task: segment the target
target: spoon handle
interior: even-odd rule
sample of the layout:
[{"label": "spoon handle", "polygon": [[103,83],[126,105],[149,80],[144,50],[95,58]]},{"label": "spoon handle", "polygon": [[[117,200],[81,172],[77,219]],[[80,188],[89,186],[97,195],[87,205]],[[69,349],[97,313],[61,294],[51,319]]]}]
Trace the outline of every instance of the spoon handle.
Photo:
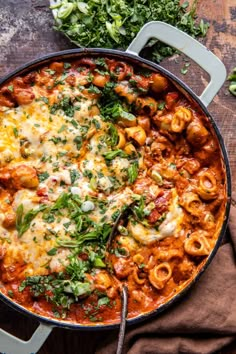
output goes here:
[{"label": "spoon handle", "polygon": [[122,306],[121,319],[120,328],[119,332],[117,349],[116,354],[122,354],[123,350],[124,341],[125,335],[126,323],[127,313],[128,295],[128,289],[126,285],[123,285],[122,290]]}]

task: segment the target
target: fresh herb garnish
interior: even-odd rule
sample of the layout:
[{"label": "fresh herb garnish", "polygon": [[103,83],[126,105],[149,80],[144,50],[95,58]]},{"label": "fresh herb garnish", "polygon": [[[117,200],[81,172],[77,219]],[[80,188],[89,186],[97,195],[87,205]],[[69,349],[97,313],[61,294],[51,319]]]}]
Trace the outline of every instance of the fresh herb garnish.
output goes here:
[{"label": "fresh herb garnish", "polygon": [[49,99],[47,97],[43,96],[42,96],[38,98],[38,101],[41,101],[45,103],[46,104],[50,103],[49,102]]},{"label": "fresh herb garnish", "polygon": [[[28,277],[22,282],[18,288],[21,293],[26,287],[30,287],[32,294],[36,297],[44,295],[48,300],[57,306],[60,306],[64,308],[69,309],[72,303],[77,302],[81,296],[87,296],[91,293],[92,289],[91,284],[87,282],[83,282],[76,280],[66,279],[66,274],[60,273],[54,276],[53,275],[45,276],[34,276]],[[50,291],[51,295],[46,295],[46,291]]]},{"label": "fresh herb garnish", "polygon": [[97,89],[99,88],[94,85],[90,85],[89,89],[88,87],[88,92],[91,93],[100,94],[101,93],[100,89]]},{"label": "fresh herb garnish", "polygon": [[18,137],[18,130],[15,126],[13,129],[13,133],[16,138]]},{"label": "fresh herb garnish", "polygon": [[128,156],[123,150],[119,149],[117,150],[111,151],[104,153],[103,154],[104,158],[107,160],[112,160],[116,157],[119,156],[123,158],[129,157]]},{"label": "fresh herb garnish", "polygon": [[158,104],[158,108],[159,110],[163,110],[165,107],[165,102],[162,102]]},{"label": "fresh herb garnish", "polygon": [[232,95],[236,96],[236,66],[232,71],[230,75],[228,76],[227,80],[229,80],[230,81],[229,90]]},{"label": "fresh herb garnish", "polygon": [[[106,1],[104,6],[100,1],[94,0],[89,0],[86,2],[80,2],[63,0],[57,5],[56,28],[70,38],[73,42],[81,47],[94,47],[119,48],[126,49],[144,24],[150,21],[161,21],[166,22],[184,31],[194,37],[206,35],[209,24],[202,19],[197,25],[196,20],[196,10],[197,0],[194,1],[190,8],[188,0],[181,4],[179,0],[149,0],[143,1],[129,0],[114,0]],[[176,51],[156,40],[151,39],[147,44],[143,56],[158,62],[164,57],[172,55]]]},{"label": "fresh herb garnish", "polygon": [[97,306],[100,307],[106,305],[106,307],[109,303],[110,305],[110,299],[107,297],[103,297],[99,299],[98,302]]},{"label": "fresh herb garnish", "polygon": [[7,87],[9,91],[13,92],[14,90],[14,86],[12,85],[10,85]]},{"label": "fresh herb garnish", "polygon": [[50,74],[51,75],[53,75],[57,72],[54,70],[48,69],[44,70]]},{"label": "fresh herb garnish", "polygon": [[74,183],[80,176],[79,172],[77,170],[73,169],[74,170],[70,170],[70,171],[71,184],[75,184]]},{"label": "fresh herb garnish", "polygon": [[81,136],[76,136],[73,141],[76,145],[76,146],[79,151],[82,145],[83,140]]},{"label": "fresh herb garnish", "polygon": [[63,140],[61,137],[57,136],[54,136],[48,140],[51,141],[56,145],[59,143],[66,144],[67,140],[67,139],[64,138]]},{"label": "fresh herb garnish", "polygon": [[65,97],[61,99],[58,103],[53,104],[50,108],[50,113],[55,115],[58,110],[62,110],[67,116],[72,117],[74,116],[75,109],[76,109],[74,105],[72,104],[71,99],[69,96],[65,96]]},{"label": "fresh herb garnish", "polygon": [[128,257],[129,255],[129,253],[127,249],[122,247],[119,247],[114,249],[114,254],[118,257]]},{"label": "fresh herb garnish", "polygon": [[12,290],[8,290],[8,296],[12,298],[14,297],[14,294]]},{"label": "fresh herb garnish", "polygon": [[108,135],[106,140],[107,144],[113,147],[117,145],[118,143],[119,138],[118,137],[118,132],[116,128],[113,124],[109,124]]},{"label": "fresh herb garnish", "polygon": [[138,220],[143,220],[144,216],[145,218],[145,214],[144,207],[145,209],[144,197],[141,197],[137,202],[137,203],[133,208],[132,210],[135,216]]},{"label": "fresh herb garnish", "polygon": [[136,118],[133,114],[128,112],[118,100],[115,100],[110,102],[104,103],[101,99],[100,103],[100,107],[101,113],[104,119],[107,120],[111,120],[113,121],[118,119],[119,118],[124,119],[130,121],[134,121],[137,119]]},{"label": "fresh herb garnish", "polygon": [[137,178],[138,176],[138,162],[135,161],[128,169],[128,180],[130,184],[133,184]]},{"label": "fresh herb garnish", "polygon": [[58,133],[61,133],[67,129],[67,126],[64,124],[63,124],[58,131]]},{"label": "fresh herb garnish", "polygon": [[190,63],[185,63],[184,67],[181,69],[181,73],[184,75],[186,75],[188,71],[188,69],[190,65]]},{"label": "fresh herb garnish", "polygon": [[38,175],[39,181],[42,182],[49,178],[49,176],[50,176],[48,172],[47,171],[39,174]]},{"label": "fresh herb garnish", "polygon": [[64,62],[64,69],[68,69],[71,68],[71,64],[67,62]]},{"label": "fresh herb garnish", "polygon": [[16,220],[16,228],[18,232],[18,236],[21,237],[29,228],[32,221],[39,212],[43,211],[48,207],[44,204],[40,205],[37,209],[33,209],[28,212],[24,215],[23,216],[24,210],[23,204],[20,204],[17,209],[16,212],[17,217]]},{"label": "fresh herb garnish", "polygon": [[56,255],[57,251],[57,248],[53,248],[51,249],[46,253],[51,256]]}]

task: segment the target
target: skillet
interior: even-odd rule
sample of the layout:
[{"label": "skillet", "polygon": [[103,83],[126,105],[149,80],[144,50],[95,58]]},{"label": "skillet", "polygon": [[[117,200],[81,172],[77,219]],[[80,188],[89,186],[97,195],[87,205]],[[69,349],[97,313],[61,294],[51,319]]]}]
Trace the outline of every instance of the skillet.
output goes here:
[{"label": "skillet", "polygon": [[[167,24],[159,22],[150,22],[143,27],[128,48],[126,52],[116,50],[100,49],[76,49],[50,54],[26,64],[9,74],[4,78],[0,80],[0,86],[17,75],[22,75],[33,69],[34,69],[53,60],[74,59],[86,56],[104,56],[120,60],[125,60],[133,64],[145,67],[153,71],[157,71],[168,78],[188,99],[195,102],[208,118],[218,140],[221,150],[222,157],[225,165],[227,197],[225,208],[224,219],[219,237],[213,249],[206,262],[197,275],[184,289],[164,304],[159,307],[155,310],[132,319],[128,320],[128,324],[132,325],[157,315],[166,309],[173,303],[183,296],[193,284],[197,282],[212,260],[217,251],[226,230],[230,206],[231,191],[230,170],[227,154],[222,137],[213,118],[208,111],[207,107],[225,81],[226,75],[225,67],[217,57],[198,42],[186,34]],[[154,37],[174,47],[185,54],[197,63],[209,74],[211,78],[210,82],[199,98],[190,88],[168,71],[160,66],[139,57],[139,53],[149,39]],[[19,305],[2,294],[0,294],[0,299],[4,301],[6,304],[23,313],[39,320],[40,324],[30,340],[25,342],[9,334],[0,329],[0,351],[5,353],[17,354],[36,353],[40,348],[49,334],[55,326],[78,330],[88,330],[111,329],[117,327],[119,324],[109,325],[100,325],[86,326],[73,323],[63,322],[62,320],[50,319],[31,312]]]}]

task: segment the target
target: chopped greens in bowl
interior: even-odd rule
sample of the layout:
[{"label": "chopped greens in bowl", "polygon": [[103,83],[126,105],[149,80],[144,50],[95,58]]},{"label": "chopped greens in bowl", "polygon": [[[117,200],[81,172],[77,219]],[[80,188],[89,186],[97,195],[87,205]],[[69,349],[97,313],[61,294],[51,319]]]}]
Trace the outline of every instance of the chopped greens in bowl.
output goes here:
[{"label": "chopped greens in bowl", "polygon": [[[205,36],[209,25],[208,23],[201,19],[200,22],[196,23],[196,12],[197,0],[194,1],[190,8],[188,0],[182,3],[178,0],[87,0],[83,2],[75,0],[50,0],[51,6],[55,20],[55,29],[65,34],[72,42],[81,47],[98,47],[118,49],[126,49],[144,24],[150,21],[162,21],[177,27],[190,35],[194,37]],[[163,58],[173,54],[175,50],[154,39],[148,42],[145,51],[144,56],[153,61],[160,62]]]}]

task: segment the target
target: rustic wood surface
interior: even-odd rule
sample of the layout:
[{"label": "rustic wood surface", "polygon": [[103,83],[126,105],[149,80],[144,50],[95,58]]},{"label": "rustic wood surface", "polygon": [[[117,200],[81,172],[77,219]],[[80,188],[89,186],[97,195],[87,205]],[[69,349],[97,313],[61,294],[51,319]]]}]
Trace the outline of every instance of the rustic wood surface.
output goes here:
[{"label": "rustic wood surface", "polygon": [[[0,0],[0,78],[25,62],[45,54],[74,47],[63,35],[53,30],[53,19],[46,0],[39,1],[35,0]],[[236,66],[236,0],[199,0],[198,11],[199,16],[209,21],[210,28],[204,42],[208,48],[216,54],[224,63],[228,73]],[[236,192],[236,99],[228,91],[229,82],[226,81],[224,85],[209,107],[210,112],[217,122],[225,141],[231,163],[233,190]],[[94,353],[96,348],[96,341],[102,341],[107,333],[83,332],[73,331],[56,328],[52,333],[38,354],[70,354],[74,353],[87,354]],[[36,320],[23,316],[0,302],[0,328],[7,330],[25,340],[29,338],[38,324]],[[185,64],[183,56],[173,59],[165,60],[163,65],[187,83],[197,94],[201,93],[207,82],[207,76],[196,65],[192,64],[187,74],[183,76],[179,71]],[[227,349],[223,353],[236,353],[236,343]]]}]

